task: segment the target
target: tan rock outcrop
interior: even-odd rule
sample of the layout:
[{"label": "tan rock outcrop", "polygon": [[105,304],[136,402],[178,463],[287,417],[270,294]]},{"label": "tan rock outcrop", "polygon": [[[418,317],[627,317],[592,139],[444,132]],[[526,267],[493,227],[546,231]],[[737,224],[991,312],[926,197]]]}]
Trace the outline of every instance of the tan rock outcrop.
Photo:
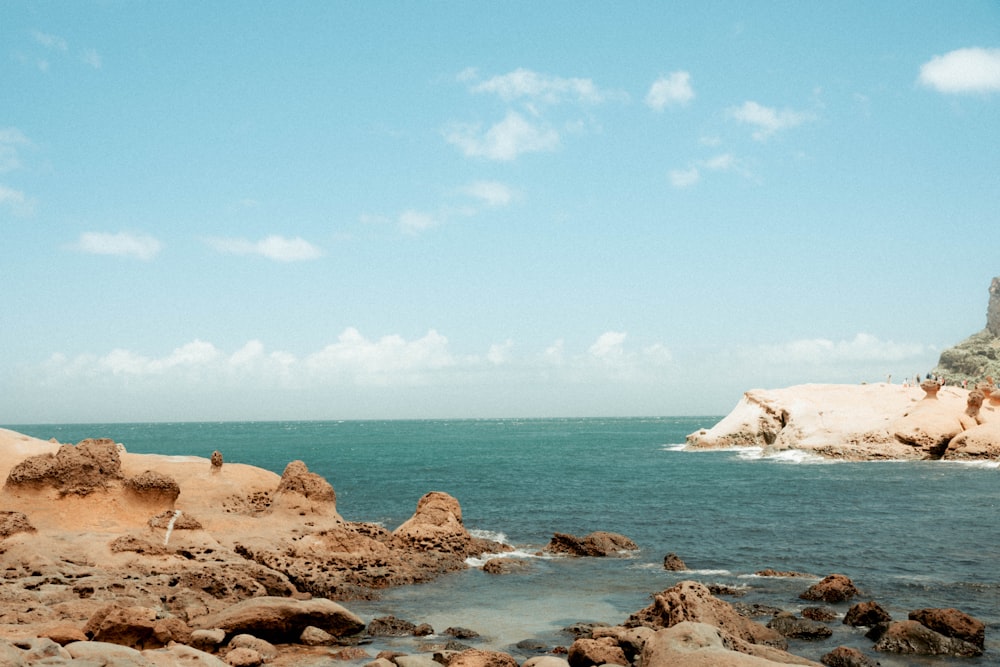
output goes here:
[{"label": "tan rock outcrop", "polygon": [[687,667],[773,667],[777,665],[806,665],[821,667],[818,663],[793,655],[777,648],[750,643],[731,636],[715,625],[692,621],[683,621],[675,625],[658,631],[646,641],[641,657],[642,667],[676,667],[680,665]]},{"label": "tan rock outcrop", "polygon": [[705,585],[692,581],[682,581],[673,587],[653,596],[653,604],[631,615],[626,622],[626,626],[644,626],[656,629],[670,627],[686,621],[708,624],[717,628],[727,634],[747,642],[785,649],[788,643],[780,633],[741,615],[729,604],[713,596]]}]

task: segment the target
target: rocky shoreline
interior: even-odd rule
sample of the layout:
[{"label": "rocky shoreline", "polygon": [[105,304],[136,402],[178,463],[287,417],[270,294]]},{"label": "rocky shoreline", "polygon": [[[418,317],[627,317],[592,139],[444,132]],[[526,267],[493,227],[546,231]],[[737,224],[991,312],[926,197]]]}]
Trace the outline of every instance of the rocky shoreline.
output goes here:
[{"label": "rocky shoreline", "polygon": [[[0,494],[0,600],[0,666],[55,665],[318,665],[342,660],[377,667],[516,666],[513,654],[476,648],[475,630],[448,628],[439,635],[428,625],[391,618],[363,619],[349,610],[351,600],[370,599],[387,587],[420,583],[465,567],[470,556],[486,560],[485,571],[502,576],[517,572],[524,560],[504,558],[505,545],[471,536],[463,524],[459,501],[445,493],[429,492],[419,500],[412,517],[392,531],[377,524],[345,521],[337,511],[334,487],[299,461],[290,462],[281,475],[247,465],[225,463],[220,452],[206,458],[131,454],[111,440],[86,440],[74,445],[48,442],[0,429],[0,473],[6,481]],[[828,637],[830,622],[869,627],[873,651],[949,655],[978,655],[984,651],[983,624],[955,609],[914,610],[906,621],[894,621],[873,601],[845,608],[858,592],[844,575],[831,575],[805,590],[802,597],[846,609],[815,608],[815,618],[723,600],[740,592],[687,580],[653,596],[653,603],[614,626],[576,625],[564,644],[526,646],[520,658],[531,667],[588,667],[605,663],[634,666],[819,664],[788,652],[788,638]],[[600,531],[581,537],[556,532],[545,551],[568,557],[609,557],[639,548],[625,536]],[[872,665],[874,660],[854,648],[840,647],[822,659],[826,665]],[[420,639],[412,651],[374,651],[380,637],[403,635]],[[678,556],[669,553],[663,567],[677,571],[687,569]],[[761,576],[800,576],[795,573],[762,571]]]}]

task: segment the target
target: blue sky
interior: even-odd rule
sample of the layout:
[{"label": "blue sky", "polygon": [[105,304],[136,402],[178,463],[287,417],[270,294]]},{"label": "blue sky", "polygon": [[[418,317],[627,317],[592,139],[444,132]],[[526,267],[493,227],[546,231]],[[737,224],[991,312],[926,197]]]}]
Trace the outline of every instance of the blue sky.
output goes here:
[{"label": "blue sky", "polygon": [[7,2],[0,4],[0,221],[5,242],[0,271],[0,423],[189,420],[723,414],[749,389],[812,382],[880,381],[931,370],[941,350],[984,328],[988,284],[1000,267],[1000,3],[989,1],[905,3],[303,2]]}]

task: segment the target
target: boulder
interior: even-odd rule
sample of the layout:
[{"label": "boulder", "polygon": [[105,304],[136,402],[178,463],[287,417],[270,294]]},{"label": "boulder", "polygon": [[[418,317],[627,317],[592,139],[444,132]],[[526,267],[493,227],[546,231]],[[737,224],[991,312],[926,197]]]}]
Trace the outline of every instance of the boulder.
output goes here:
[{"label": "boulder", "polygon": [[826,625],[819,622],[797,617],[793,614],[786,612],[779,614],[768,623],[767,627],[776,630],[783,636],[789,638],[807,640],[816,640],[828,638],[832,635],[832,630]]},{"label": "boulder", "polygon": [[459,653],[451,658],[447,663],[448,667],[518,667],[518,663],[511,655],[500,652],[475,649],[469,649]]},{"label": "boulder", "polygon": [[257,651],[249,648],[241,647],[229,651],[225,657],[225,663],[231,667],[258,667],[264,664],[265,660]]},{"label": "boulder", "polygon": [[555,656],[545,655],[547,656],[535,656],[530,658],[523,663],[522,667],[568,667],[568,661],[562,658]]},{"label": "boulder", "polygon": [[619,556],[631,551],[637,550],[638,546],[630,539],[622,535],[604,531],[595,531],[581,538],[570,534],[556,533],[544,550],[549,553],[577,556],[602,557]]},{"label": "boulder", "polygon": [[[210,654],[183,644],[176,643],[164,648],[143,651],[141,656],[152,662],[157,667],[177,667],[181,664],[185,667],[226,667],[227,663]],[[117,667],[117,663],[108,663],[108,667]]]},{"label": "boulder", "polygon": [[395,636],[412,636],[417,626],[413,623],[390,615],[388,616],[375,618],[370,621],[366,629],[366,633],[371,637],[380,636],[386,637]]},{"label": "boulder", "polygon": [[627,628],[623,626],[611,626],[595,628],[592,635],[595,640],[604,637],[612,637],[624,653],[627,660],[632,663],[636,657],[640,655],[646,641],[655,631],[651,628],[642,626],[631,628]]},{"label": "boulder", "polygon": [[837,603],[846,601],[858,594],[858,590],[849,578],[841,574],[830,574],[819,582],[811,586],[798,597],[802,599],[812,601],[820,601],[828,603]]},{"label": "boulder", "polygon": [[156,663],[146,657],[139,651],[131,647],[97,641],[87,641],[69,643],[64,647],[72,658],[85,664],[104,665],[110,665],[114,667],[156,667]]},{"label": "boulder", "polygon": [[607,664],[626,665],[630,664],[623,651],[613,637],[603,637],[595,639],[580,638],[573,642],[569,649],[567,658],[571,667],[590,667]]},{"label": "boulder", "polygon": [[323,477],[315,473],[310,472],[304,462],[300,460],[295,460],[286,465],[275,494],[290,493],[297,493],[308,499],[318,502],[336,504],[336,495],[334,489]]},{"label": "boulder", "polygon": [[664,557],[663,566],[665,570],[672,571],[684,571],[688,569],[687,566],[681,558],[674,553],[670,552]]},{"label": "boulder", "polygon": [[837,618],[837,612],[829,607],[807,607],[802,610],[802,617],[815,621],[829,622]]},{"label": "boulder", "polygon": [[656,629],[670,627],[688,621],[710,625],[746,642],[785,649],[788,643],[780,633],[741,615],[729,604],[711,595],[707,587],[700,583],[692,581],[684,581],[656,595],[651,605],[631,615],[624,625],[629,627],[644,626]]},{"label": "boulder", "polygon": [[76,445],[61,445],[55,453],[47,453],[29,457],[10,469],[5,486],[13,488],[43,489],[47,487],[56,489],[62,494],[86,495],[97,489],[107,488],[112,481],[119,480],[122,476],[119,449],[113,439],[85,439]]},{"label": "boulder", "polygon": [[974,426],[956,435],[948,444],[943,456],[947,460],[993,460],[1000,459],[1000,417],[994,417],[992,421]]},{"label": "boulder", "polygon": [[984,649],[985,639],[985,626],[983,622],[955,608],[926,608],[910,612],[908,618],[921,624],[947,637],[959,639],[971,643],[980,649]]},{"label": "boulder", "polygon": [[170,476],[151,470],[147,470],[139,475],[127,478],[122,482],[127,497],[140,502],[172,508],[180,493],[180,488],[177,482]]},{"label": "boulder", "polygon": [[417,549],[460,554],[469,554],[472,549],[473,541],[463,524],[461,507],[455,498],[444,492],[431,492],[424,495],[418,502],[414,515],[395,530],[392,535],[409,546]]},{"label": "boulder", "polygon": [[875,601],[870,601],[855,604],[851,607],[845,616],[843,623],[855,627],[861,626],[872,627],[880,623],[884,623],[892,620],[890,614]]},{"label": "boulder", "polygon": [[137,606],[126,607],[115,603],[100,608],[88,621],[82,632],[94,641],[111,643],[131,647],[139,650],[162,647],[173,641],[187,644],[191,639],[191,630],[186,623],[175,617],[159,618],[156,609]]},{"label": "boulder", "polygon": [[247,599],[220,611],[194,620],[192,624],[199,628],[222,628],[229,635],[247,633],[277,643],[291,643],[297,641],[306,627],[315,626],[337,637],[353,635],[362,631],[365,626],[361,619],[340,605],[327,599],[319,598],[304,600],[266,596]]},{"label": "boulder", "polygon": [[250,634],[240,634],[233,637],[229,642],[226,649],[231,652],[235,650],[252,650],[257,654],[265,661],[271,661],[277,658],[279,654],[278,649],[272,643],[257,637]]},{"label": "boulder", "polygon": [[684,621],[671,627],[658,630],[646,642],[639,662],[644,667],[761,667],[793,664],[820,667],[820,664],[791,654],[777,648],[749,643],[734,637],[714,626],[698,622]]},{"label": "boulder", "polygon": [[949,441],[964,430],[960,412],[955,410],[953,405],[938,400],[937,395],[940,385],[933,381],[925,381],[921,386],[928,393],[925,397],[893,423],[891,430],[896,439],[919,450],[925,457],[936,459],[941,457],[948,446]]},{"label": "boulder", "polygon": [[914,620],[892,622],[876,628],[881,632],[873,648],[878,651],[905,654],[928,655],[946,655],[962,657],[970,657],[982,654],[983,649],[967,641],[943,635]]},{"label": "boulder", "polygon": [[531,568],[530,562],[522,558],[502,557],[500,558],[492,558],[482,565],[483,572],[496,575],[505,574],[509,574],[522,571]]},{"label": "boulder", "polygon": [[821,657],[822,664],[828,667],[878,667],[879,662],[869,657],[857,649],[843,646],[839,646]]}]

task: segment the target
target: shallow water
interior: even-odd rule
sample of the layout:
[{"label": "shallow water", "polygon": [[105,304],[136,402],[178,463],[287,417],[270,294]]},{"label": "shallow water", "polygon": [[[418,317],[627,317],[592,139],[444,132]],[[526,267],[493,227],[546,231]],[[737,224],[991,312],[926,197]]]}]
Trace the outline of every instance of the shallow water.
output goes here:
[{"label": "shallow water", "polygon": [[[466,527],[502,537],[526,555],[536,553],[557,531],[581,534],[604,529],[625,534],[640,545],[640,551],[625,559],[533,559],[525,572],[494,577],[474,568],[426,584],[387,591],[380,601],[348,604],[366,619],[387,613],[442,630],[450,625],[471,628],[485,636],[484,645],[502,648],[529,637],[567,646],[571,639],[558,630],[577,621],[619,622],[649,602],[649,595],[687,578],[745,588],[744,603],[759,602],[795,611],[811,604],[797,598],[811,580],[753,577],[760,569],[792,570],[822,576],[834,572],[846,574],[863,590],[863,599],[875,599],[898,619],[921,607],[956,607],[987,622],[988,654],[979,660],[932,660],[925,664],[1000,664],[1000,471],[996,466],[925,462],[833,463],[795,453],[763,459],[759,450],[688,452],[679,447],[687,433],[715,424],[717,417],[686,418],[137,424],[9,426],[30,435],[73,443],[86,437],[112,437],[134,452],[207,456],[218,448],[229,462],[244,462],[281,472],[288,461],[300,459],[335,486],[339,511],[348,520],[377,521],[393,529],[413,513],[418,499],[430,490],[446,491],[460,500]],[[792,651],[815,659],[840,643],[871,651],[860,630],[834,623],[835,637],[820,643],[793,642]],[[663,571],[662,560],[667,552],[677,553],[693,571],[681,573]],[[882,665],[917,665],[923,662],[879,654]]]}]

